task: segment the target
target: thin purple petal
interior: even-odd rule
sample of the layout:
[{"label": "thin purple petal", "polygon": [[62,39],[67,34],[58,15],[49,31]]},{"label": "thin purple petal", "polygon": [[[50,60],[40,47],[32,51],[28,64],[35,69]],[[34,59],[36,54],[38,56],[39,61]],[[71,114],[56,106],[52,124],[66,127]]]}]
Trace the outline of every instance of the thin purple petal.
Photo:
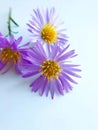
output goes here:
[{"label": "thin purple petal", "polygon": [[40,96],[42,96],[45,91],[45,90],[47,86],[48,80],[46,79],[44,79],[44,81],[39,93],[40,93]]},{"label": "thin purple petal", "polygon": [[75,77],[81,78],[81,76],[67,69],[63,70],[66,71],[64,72]]},{"label": "thin purple petal", "polygon": [[43,76],[38,77],[35,81],[34,79],[33,83],[29,86],[32,87],[32,91],[36,92],[37,91],[40,89],[44,81],[43,78]]},{"label": "thin purple petal", "polygon": [[65,79],[75,84],[79,84],[78,83],[65,73],[63,72],[62,74],[63,78],[67,78]]},{"label": "thin purple petal", "polygon": [[61,95],[64,95],[63,91],[63,87],[59,80],[60,79],[56,80],[58,79],[55,79],[55,84],[58,91]]}]

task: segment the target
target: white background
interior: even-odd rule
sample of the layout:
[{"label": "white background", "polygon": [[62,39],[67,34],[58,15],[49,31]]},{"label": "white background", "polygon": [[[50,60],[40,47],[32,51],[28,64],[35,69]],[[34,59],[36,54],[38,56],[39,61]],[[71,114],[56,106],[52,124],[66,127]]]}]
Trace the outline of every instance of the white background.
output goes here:
[{"label": "white background", "polygon": [[32,78],[26,79],[22,79],[20,76],[16,75],[11,71],[4,75],[0,75],[0,130],[98,130],[98,71],[98,14],[98,0],[15,0],[0,0],[0,30],[5,36],[7,33],[7,18],[9,7],[12,7],[13,11],[12,15],[15,20],[19,23],[20,27],[19,29],[15,29],[20,32],[18,35],[22,34],[24,37],[24,43],[31,39],[29,39],[29,35],[26,24],[31,17],[30,16],[33,12],[33,8],[40,8],[40,9],[53,6],[55,7],[60,18],[65,22],[65,26],[67,29],[66,33],[70,36],[69,41],[71,45],[71,48],[75,48],[77,53],[79,54],[77,58],[77,64],[81,64],[82,74],[81,72],[82,78],[78,80],[79,84],[77,86],[73,85],[74,88],[72,92],[69,93],[64,96],[55,96],[55,100],[51,100],[50,95],[47,99],[45,96],[41,97],[36,93],[32,93],[28,86],[32,80]]}]

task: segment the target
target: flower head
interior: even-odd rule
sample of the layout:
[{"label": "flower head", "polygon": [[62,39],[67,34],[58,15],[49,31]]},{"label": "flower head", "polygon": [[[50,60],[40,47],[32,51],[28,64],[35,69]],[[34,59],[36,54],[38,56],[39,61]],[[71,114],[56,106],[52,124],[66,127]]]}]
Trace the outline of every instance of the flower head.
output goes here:
[{"label": "flower head", "polygon": [[64,94],[64,89],[67,92],[72,89],[71,83],[73,83],[77,84],[77,82],[72,78],[75,77],[81,77],[75,72],[82,71],[79,69],[75,67],[79,66],[77,65],[72,64],[68,61],[72,58],[76,56],[75,51],[73,50],[67,52],[69,45],[65,47],[62,51],[59,51],[59,47],[55,45],[56,46],[52,46],[51,51],[51,53],[49,50],[48,54],[46,50],[38,41],[35,46],[30,50],[28,55],[26,58],[26,59],[28,62],[23,63],[19,65],[19,68],[23,76],[23,77],[27,77],[32,76],[33,78],[36,74],[36,78],[35,79],[30,86],[31,86],[32,90],[32,91],[36,92],[39,91],[40,95],[44,95],[42,94],[45,93],[46,93],[46,97],[50,91],[52,99],[54,97],[54,93],[56,92],[62,95]]},{"label": "flower head", "polygon": [[18,63],[22,61],[24,57],[27,53],[27,48],[26,50],[25,46],[28,45],[28,43],[24,44],[25,45],[20,46],[21,40],[22,42],[22,37],[20,37],[16,40],[13,35],[9,36],[9,39],[8,39],[5,37],[0,33],[0,70],[4,69],[5,67],[5,69],[4,73],[8,71],[12,66],[16,66],[15,67],[17,70]]},{"label": "flower head", "polygon": [[47,43],[47,45],[54,45],[54,43],[56,43],[60,45],[61,46],[65,44],[67,40],[67,36],[64,33],[65,29],[62,29],[61,26],[62,23],[58,22],[58,20],[55,14],[55,9],[53,8],[49,9],[51,10],[46,9],[45,13],[46,11],[45,15],[38,9],[35,10],[34,8],[34,16],[32,16],[32,21],[31,19],[27,25],[29,26],[29,29],[27,29],[31,32],[32,36],[32,40],[36,39],[42,41],[42,43]]}]

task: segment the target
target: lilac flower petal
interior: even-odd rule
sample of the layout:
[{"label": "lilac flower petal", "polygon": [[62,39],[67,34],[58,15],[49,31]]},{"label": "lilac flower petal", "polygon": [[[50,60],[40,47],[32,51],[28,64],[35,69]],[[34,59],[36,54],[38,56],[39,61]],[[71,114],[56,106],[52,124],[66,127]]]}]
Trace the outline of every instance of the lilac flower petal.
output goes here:
[{"label": "lilac flower petal", "polygon": [[50,91],[52,100],[54,98],[54,94],[55,88],[54,89],[55,85],[54,87],[51,80],[51,82]]},{"label": "lilac flower petal", "polygon": [[57,61],[60,61],[65,60],[73,55],[75,52],[76,51],[72,50],[63,55],[58,58],[57,57]]},{"label": "lilac flower petal", "polygon": [[19,68],[18,67],[17,63],[15,66],[15,70],[17,74],[22,74]]},{"label": "lilac flower petal", "polygon": [[58,39],[59,42],[64,42],[64,43],[68,41],[65,36],[65,38],[64,38],[61,36],[59,36]]},{"label": "lilac flower petal", "polygon": [[[32,52],[29,53],[29,56],[33,58],[32,59],[32,61],[34,61],[38,63],[44,63],[42,62],[46,59],[41,55],[39,54],[38,56],[33,50],[35,49],[32,49]],[[32,56],[33,56],[34,57],[32,57]],[[39,56],[40,56],[40,57],[39,58]]]},{"label": "lilac flower petal", "polygon": [[[61,33],[59,35],[62,37],[60,38],[65,38],[65,39],[69,37],[65,34]],[[64,28],[62,29],[61,30],[62,32],[67,30]],[[60,31],[60,30],[59,30],[59,31]]]},{"label": "lilac flower petal", "polygon": [[59,79],[57,80],[55,80],[55,85],[57,88],[58,92],[62,95],[64,95],[63,90],[62,84],[60,83]]},{"label": "lilac flower petal", "polygon": [[33,9],[34,13],[35,13],[36,17],[38,17],[37,10]]},{"label": "lilac flower petal", "polygon": [[7,67],[8,68],[1,73],[4,74],[6,73],[13,67],[13,63],[12,63]]},{"label": "lilac flower petal", "polygon": [[70,67],[71,72],[72,71],[75,71],[80,72],[82,70],[77,68],[72,68]]},{"label": "lilac flower petal", "polygon": [[46,21],[48,25],[50,19],[49,18],[49,12],[47,7],[46,12]]},{"label": "lilac flower petal", "polygon": [[34,8],[33,12],[34,11],[36,17],[33,16],[32,19],[38,23],[38,25],[40,25],[41,27],[42,23],[42,22],[40,18],[37,10],[39,9],[35,10]]},{"label": "lilac flower petal", "polygon": [[58,58],[60,56],[69,48],[70,44],[68,45],[63,49],[62,50],[58,55]]},{"label": "lilac flower petal", "polygon": [[33,21],[32,25],[37,26],[39,29],[41,26],[41,24],[38,18],[39,17],[36,17],[32,16],[32,23]]},{"label": "lilac flower petal", "polygon": [[[28,29],[29,32],[33,34],[33,30],[32,29]],[[37,34],[37,36],[38,36],[38,35]]]},{"label": "lilac flower petal", "polygon": [[28,48],[25,48],[25,45],[21,47],[19,47],[19,53],[21,56],[21,57],[25,59],[26,56],[28,56],[29,50]]},{"label": "lilac flower petal", "polygon": [[37,11],[41,24],[44,24],[43,18],[38,8]]},{"label": "lilac flower petal", "polygon": [[69,64],[65,63],[67,64],[64,64],[61,66],[66,68],[67,67],[73,68],[71,67],[77,67],[81,65]]},{"label": "lilac flower petal", "polygon": [[14,35],[11,35],[10,38],[10,43],[12,46],[13,42],[15,42],[15,40]]},{"label": "lilac flower petal", "polygon": [[79,66],[81,65],[77,65],[67,64],[62,64],[61,62],[61,65],[62,69],[67,70],[79,72],[82,72],[80,71],[82,70],[75,67]]},{"label": "lilac flower petal", "polygon": [[[31,48],[32,52],[30,53],[36,56],[34,57],[38,57],[36,58],[40,59],[37,53],[39,53],[40,57],[44,60],[46,59],[46,54],[44,52],[43,47],[42,49],[38,47],[40,46],[36,46],[36,48]],[[36,49],[36,50],[35,51],[35,49]]]},{"label": "lilac flower petal", "polygon": [[38,71],[33,71],[35,72],[30,72],[26,74],[22,74],[24,78],[33,76],[38,74],[40,72]]},{"label": "lilac flower petal", "polygon": [[55,13],[55,8],[51,8],[50,13],[50,18],[53,18]]},{"label": "lilac flower petal", "polygon": [[66,73],[75,77],[81,78],[81,76],[69,70],[64,70],[65,72]]},{"label": "lilac flower petal", "polygon": [[[28,55],[22,58],[27,62],[29,63],[27,64],[33,64],[38,65],[43,62],[41,61],[40,61],[37,59],[33,57],[32,58],[30,53],[29,55]],[[23,64],[25,64],[24,62]]]},{"label": "lilac flower petal", "polygon": [[45,51],[41,46],[42,46],[39,41],[38,42],[37,40],[38,44],[36,44],[36,46],[39,52],[41,52],[42,56],[46,59],[45,54],[46,56]]},{"label": "lilac flower petal", "polygon": [[46,91],[46,95],[47,97],[51,86],[51,84],[48,80],[47,85]]},{"label": "lilac flower petal", "polygon": [[[21,49],[23,46],[23,48],[29,46],[30,44],[30,42],[28,42],[18,47]],[[27,50],[27,49],[26,48],[26,50]]]},{"label": "lilac flower petal", "polygon": [[16,41],[15,39],[15,43],[12,44],[15,46],[16,49],[18,47],[23,38],[21,37],[23,36],[19,37]]},{"label": "lilac flower petal", "polygon": [[70,84],[66,79],[65,77],[63,78],[59,77],[60,80],[63,86],[67,93],[68,92],[70,91],[68,90],[72,90],[72,86]]},{"label": "lilac flower petal", "polygon": [[60,75],[59,78],[59,79],[63,87],[64,90],[65,88],[66,92],[69,92],[67,84],[65,84],[65,82],[64,77],[63,79]]},{"label": "lilac flower petal", "polygon": [[64,78],[65,82],[65,87],[64,85],[66,91],[66,87],[68,87],[68,89],[72,90],[72,87],[69,82],[65,79]]},{"label": "lilac flower petal", "polygon": [[51,48],[50,45],[46,44],[47,55],[49,56],[51,51],[50,52]]},{"label": "lilac flower petal", "polygon": [[44,81],[42,86],[40,90],[40,96],[42,96],[45,91],[45,90],[47,86],[48,80],[46,78],[45,81]]},{"label": "lilac flower petal", "polygon": [[41,32],[40,31],[39,29],[29,24],[26,24],[37,33]]},{"label": "lilac flower petal", "polygon": [[79,84],[78,83],[65,73],[63,71],[62,76],[64,76],[64,78],[67,78],[65,79],[75,84]]},{"label": "lilac flower petal", "polygon": [[39,30],[40,31],[39,29],[41,28],[39,25],[38,21],[35,20],[37,19],[33,19],[33,21],[31,20],[29,20],[29,23],[31,23],[26,25],[31,25],[31,27],[35,27],[34,28]]},{"label": "lilac flower petal", "polygon": [[4,48],[10,46],[10,44],[8,40],[2,37],[0,37],[0,48]]},{"label": "lilac flower petal", "polygon": [[68,89],[68,91],[73,89],[72,88],[72,87],[66,79],[65,82],[65,87],[64,85],[65,91],[67,87]]},{"label": "lilac flower petal", "polygon": [[53,47],[52,51],[51,56],[52,59],[56,59],[55,58],[59,52],[59,48],[60,47],[57,46]]},{"label": "lilac flower petal", "polygon": [[38,77],[30,86],[31,88],[32,86],[32,91],[36,92],[37,91],[40,89],[44,81],[43,78],[43,76]]},{"label": "lilac flower petal", "polygon": [[[14,48],[12,49],[16,51],[19,47],[19,43],[20,44],[22,40],[22,36],[20,37],[16,40],[13,35],[11,35],[10,39],[11,43],[11,47]],[[12,41],[11,39],[12,37]]]},{"label": "lilac flower petal", "polygon": [[22,75],[23,73],[23,77],[28,77],[35,74],[39,73],[39,71],[40,67],[35,65],[30,64],[26,64],[20,63],[18,67],[19,69],[20,70],[21,70]]}]

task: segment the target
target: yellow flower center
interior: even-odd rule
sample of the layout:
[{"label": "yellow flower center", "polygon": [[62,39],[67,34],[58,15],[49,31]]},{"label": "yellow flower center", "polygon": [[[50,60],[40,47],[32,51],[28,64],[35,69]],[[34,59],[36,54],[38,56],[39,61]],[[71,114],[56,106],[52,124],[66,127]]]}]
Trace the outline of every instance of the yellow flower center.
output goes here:
[{"label": "yellow flower center", "polygon": [[41,38],[46,42],[49,44],[50,44],[54,43],[57,39],[57,34],[55,28],[49,23],[45,25],[44,25],[41,31]]},{"label": "yellow flower center", "polygon": [[47,60],[46,62],[45,60],[41,66],[41,71],[42,73],[45,77],[46,78],[49,80],[53,79],[51,78],[56,78],[57,79],[58,78],[58,74],[59,74],[61,69],[59,65],[56,61]]},{"label": "yellow flower center", "polygon": [[0,53],[0,57],[1,61],[5,63],[6,62],[11,63],[9,62],[13,61],[15,65],[17,62],[18,60],[19,62],[20,56],[19,52],[15,51],[9,47],[6,48],[4,48]]}]

